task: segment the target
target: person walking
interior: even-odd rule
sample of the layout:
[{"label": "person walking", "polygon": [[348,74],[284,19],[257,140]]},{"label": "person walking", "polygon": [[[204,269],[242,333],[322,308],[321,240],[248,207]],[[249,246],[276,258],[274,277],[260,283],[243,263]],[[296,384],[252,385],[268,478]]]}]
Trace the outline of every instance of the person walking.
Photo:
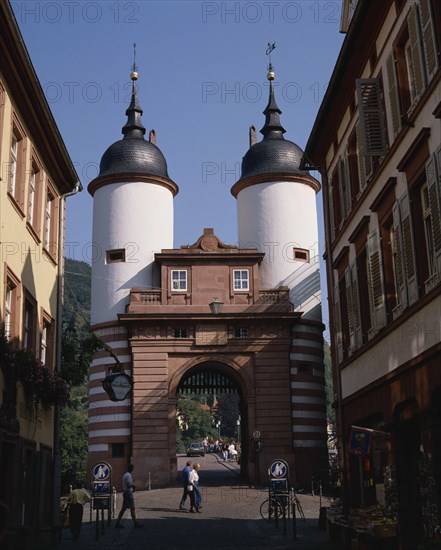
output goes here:
[{"label": "person walking", "polygon": [[199,487],[199,477],[198,473],[200,469],[200,463],[195,463],[192,469],[189,474],[189,493],[191,505],[190,510],[191,513],[201,513],[201,495]]},{"label": "person walking", "polygon": [[143,527],[143,524],[137,521],[136,515],[135,504],[134,500],[133,493],[136,487],[132,476],[132,472],[134,468],[133,464],[129,464],[126,473],[122,476],[123,503],[115,524],[115,528],[123,528],[123,525],[121,525],[121,520],[126,509],[130,509],[131,516],[134,524],[135,528],[139,528]]},{"label": "person walking", "polygon": [[182,472],[183,484],[183,492],[179,507],[179,510],[185,510],[185,502],[189,494],[187,488],[189,484],[189,475],[192,468],[191,467],[191,461],[187,461],[186,465],[183,470]]},{"label": "person walking", "polygon": [[78,541],[81,529],[84,509],[84,504],[91,501],[91,493],[85,489],[81,483],[75,483],[73,489],[70,493],[68,503],[69,501],[69,526],[73,537],[73,541]]}]

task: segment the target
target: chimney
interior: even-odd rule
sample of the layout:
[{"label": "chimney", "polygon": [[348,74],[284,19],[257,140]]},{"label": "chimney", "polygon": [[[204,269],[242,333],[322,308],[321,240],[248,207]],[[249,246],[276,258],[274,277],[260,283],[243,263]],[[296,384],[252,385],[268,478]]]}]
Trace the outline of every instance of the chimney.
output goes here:
[{"label": "chimney", "polygon": [[154,129],[151,129],[149,133],[149,142],[155,145],[156,145],[156,133]]}]

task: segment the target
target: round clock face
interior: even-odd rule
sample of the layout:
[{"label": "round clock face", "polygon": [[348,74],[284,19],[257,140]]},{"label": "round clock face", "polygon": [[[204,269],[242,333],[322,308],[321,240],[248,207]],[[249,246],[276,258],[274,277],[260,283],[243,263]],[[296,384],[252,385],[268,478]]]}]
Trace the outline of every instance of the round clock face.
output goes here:
[{"label": "round clock face", "polygon": [[253,439],[257,440],[261,438],[261,432],[258,430],[254,430],[252,433],[252,435]]}]

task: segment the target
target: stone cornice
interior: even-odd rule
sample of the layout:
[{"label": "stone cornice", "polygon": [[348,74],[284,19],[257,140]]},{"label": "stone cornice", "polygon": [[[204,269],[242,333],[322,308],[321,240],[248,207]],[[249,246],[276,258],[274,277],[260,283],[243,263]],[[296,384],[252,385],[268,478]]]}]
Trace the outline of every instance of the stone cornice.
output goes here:
[{"label": "stone cornice", "polygon": [[179,187],[172,180],[158,176],[132,172],[120,173],[98,177],[91,181],[88,186],[89,193],[93,196],[97,190],[103,187],[114,183],[137,182],[141,182],[159,185],[165,187],[171,192],[173,196],[176,196],[179,191]]},{"label": "stone cornice", "polygon": [[231,189],[231,194],[236,198],[240,191],[248,187],[262,183],[267,183],[276,181],[298,183],[306,185],[312,188],[317,194],[321,188],[319,181],[308,174],[297,174],[295,175],[287,173],[281,173],[273,172],[275,173],[260,174],[248,177],[240,180],[235,183]]}]

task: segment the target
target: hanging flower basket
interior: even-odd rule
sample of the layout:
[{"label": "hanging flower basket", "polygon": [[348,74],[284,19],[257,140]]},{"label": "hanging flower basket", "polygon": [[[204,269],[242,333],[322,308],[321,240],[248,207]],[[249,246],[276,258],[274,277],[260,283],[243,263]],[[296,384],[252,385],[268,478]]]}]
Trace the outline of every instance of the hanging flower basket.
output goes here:
[{"label": "hanging flower basket", "polygon": [[69,387],[66,381],[42,363],[28,350],[18,350],[15,354],[15,361],[17,372],[17,378],[22,384],[26,397],[34,402],[37,407],[39,402],[45,407],[49,407],[55,405],[63,405],[68,401],[69,395]]}]

